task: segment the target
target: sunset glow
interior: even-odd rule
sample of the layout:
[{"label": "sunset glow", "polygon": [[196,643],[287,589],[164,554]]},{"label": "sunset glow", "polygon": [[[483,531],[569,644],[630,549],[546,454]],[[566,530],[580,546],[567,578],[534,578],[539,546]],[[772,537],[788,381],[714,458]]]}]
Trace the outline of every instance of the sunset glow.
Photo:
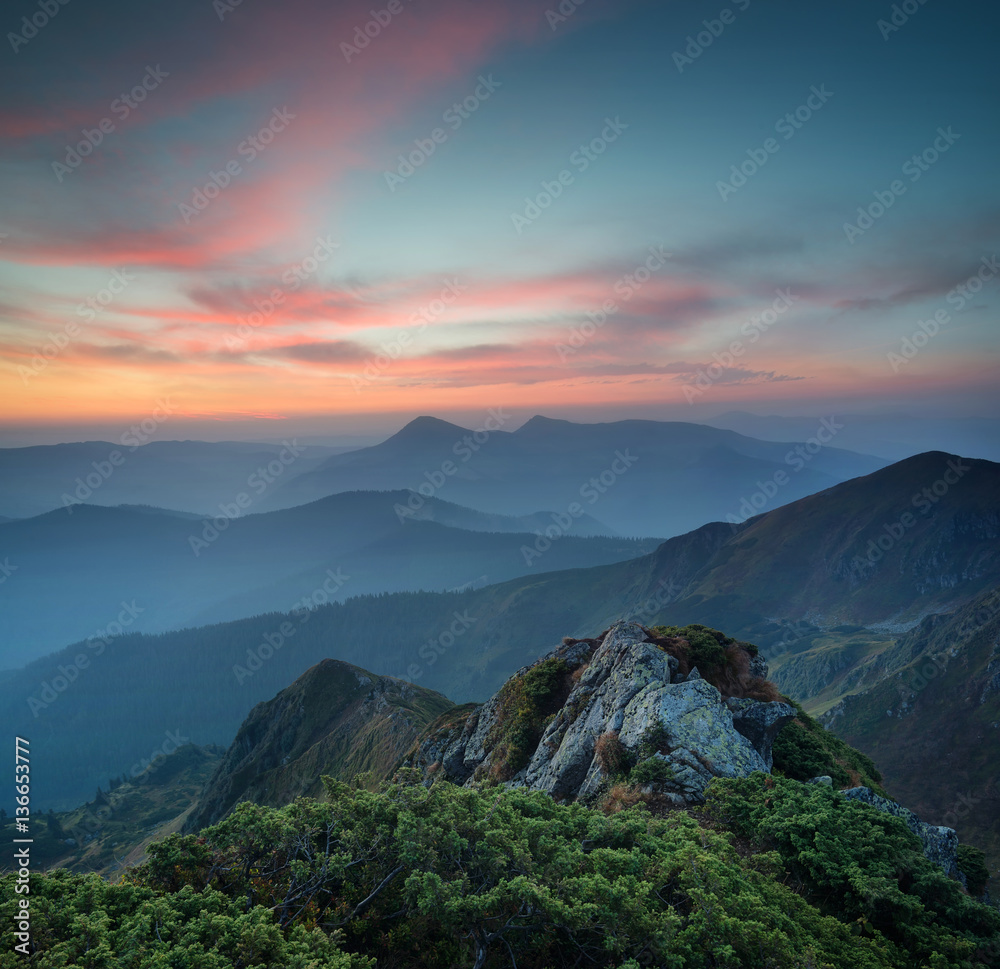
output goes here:
[{"label": "sunset glow", "polygon": [[697,4],[591,3],[554,18],[535,3],[402,2],[383,24],[363,5],[212,3],[202,0],[151,11],[121,4],[112,29],[73,3],[7,54],[9,97],[0,119],[4,197],[0,214],[0,419],[13,440],[27,444],[38,427],[128,424],[166,397],[198,436],[273,437],[273,423],[308,418],[331,434],[396,426],[407,413],[470,414],[492,403],[568,417],[605,404],[617,413],[686,421],[733,409],[803,413],[824,408],[946,408],[957,415],[986,416],[995,411],[997,208],[983,196],[995,177],[996,108],[985,36],[965,38],[969,56],[929,70],[920,45],[959,26],[945,9],[929,7],[887,37],[869,6],[857,2],[828,11],[748,6],[694,59],[705,11]]}]

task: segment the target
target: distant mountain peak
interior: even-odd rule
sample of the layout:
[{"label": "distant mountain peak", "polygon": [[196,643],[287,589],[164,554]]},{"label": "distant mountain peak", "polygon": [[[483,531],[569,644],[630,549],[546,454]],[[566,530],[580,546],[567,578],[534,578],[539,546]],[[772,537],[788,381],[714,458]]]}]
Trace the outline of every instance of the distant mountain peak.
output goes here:
[{"label": "distant mountain peak", "polygon": [[563,419],[557,419],[548,417],[537,413],[522,425],[522,429],[528,427],[545,426],[558,425],[563,426],[574,422]]},{"label": "distant mountain peak", "polygon": [[438,418],[424,415],[413,419],[385,442],[425,443],[432,442],[445,438],[449,440],[458,440],[463,435],[468,433],[468,429]]},{"label": "distant mountain peak", "polygon": [[533,416],[514,432],[515,435],[525,437],[586,426],[568,420],[552,418],[537,414]]}]

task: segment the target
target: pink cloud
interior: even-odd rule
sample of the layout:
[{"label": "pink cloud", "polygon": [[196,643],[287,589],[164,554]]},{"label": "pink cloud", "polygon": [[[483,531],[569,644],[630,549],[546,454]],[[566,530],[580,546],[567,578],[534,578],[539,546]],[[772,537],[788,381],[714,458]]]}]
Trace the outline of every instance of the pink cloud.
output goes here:
[{"label": "pink cloud", "polygon": [[[273,8],[248,6],[227,16],[217,46],[196,63],[172,67],[169,53],[188,58],[189,38],[182,34],[166,39],[162,64],[171,74],[123,126],[146,127],[172,119],[170,144],[164,128],[146,133],[153,143],[116,158],[111,138],[98,174],[105,177],[92,203],[100,210],[102,195],[116,195],[116,203],[94,220],[80,219],[55,231],[48,215],[22,222],[3,250],[8,259],[45,265],[116,264],[172,269],[221,266],[240,267],[257,253],[301,247],[328,219],[316,202],[336,193],[337,185],[348,170],[369,165],[366,143],[435,87],[476,67],[493,48],[514,38],[529,39],[541,23],[537,5],[526,3],[483,5],[455,1],[429,5],[407,5],[368,46],[348,60],[340,49],[369,18],[368,7],[334,7],[308,2]],[[221,137],[199,140],[198,154],[184,160],[185,146],[174,129],[178,120],[235,98],[245,113],[250,102],[261,106],[245,134],[251,136],[267,121],[272,107],[287,108],[296,118],[204,211],[185,224],[175,203],[190,201],[194,189],[206,183],[212,166],[223,166],[234,147]],[[64,130],[55,134],[54,146],[78,134],[78,126],[97,123],[109,110],[105,92],[86,103],[59,106]],[[35,138],[53,132],[53,121],[9,107],[0,121],[0,130],[13,139]],[[135,185],[133,169],[138,160],[150,177]],[[59,192],[45,192],[52,206],[62,206]],[[191,121],[203,136],[206,121]],[[120,205],[120,199],[132,197],[136,205]],[[164,160],[177,153],[177,167]]]}]

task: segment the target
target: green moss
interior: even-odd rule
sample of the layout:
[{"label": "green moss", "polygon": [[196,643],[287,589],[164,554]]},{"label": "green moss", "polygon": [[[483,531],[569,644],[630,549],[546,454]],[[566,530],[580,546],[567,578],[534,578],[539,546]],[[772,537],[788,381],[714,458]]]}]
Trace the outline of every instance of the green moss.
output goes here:
[{"label": "green moss", "polygon": [[508,780],[527,765],[543,734],[547,718],[558,711],[571,689],[568,664],[562,658],[550,658],[537,663],[522,676],[509,680],[500,690],[495,724],[488,738],[488,743],[493,749],[493,772],[497,780]]}]

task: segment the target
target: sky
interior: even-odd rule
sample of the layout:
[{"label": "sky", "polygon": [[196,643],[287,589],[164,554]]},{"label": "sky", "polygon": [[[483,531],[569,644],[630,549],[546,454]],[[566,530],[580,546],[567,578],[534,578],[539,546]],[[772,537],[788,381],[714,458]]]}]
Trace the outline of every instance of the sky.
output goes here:
[{"label": "sky", "polygon": [[818,3],[752,0],[654,3],[601,0],[370,0],[354,3],[183,0],[140,4],[95,0],[19,0],[3,9],[0,193],[0,445],[108,436],[169,405],[174,436],[269,440],[293,433],[347,441],[390,432],[418,413],[472,423],[493,407],[579,420],[701,420],[730,411],[797,416],[833,411],[960,420],[995,416],[1000,238],[995,42],[1000,11],[970,0]]}]

